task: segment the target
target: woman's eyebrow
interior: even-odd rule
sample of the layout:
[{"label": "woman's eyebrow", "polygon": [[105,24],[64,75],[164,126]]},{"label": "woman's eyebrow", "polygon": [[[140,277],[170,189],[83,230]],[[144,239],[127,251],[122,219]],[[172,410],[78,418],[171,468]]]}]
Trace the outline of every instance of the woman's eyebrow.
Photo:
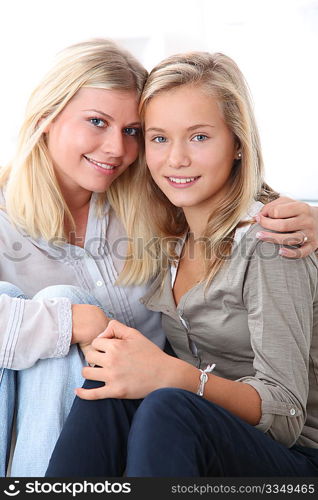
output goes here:
[{"label": "woman's eyebrow", "polygon": [[84,109],[81,111],[86,112],[91,112],[103,115],[105,117],[110,120],[114,120],[114,118],[110,115],[107,114],[100,110],[92,109]]},{"label": "woman's eyebrow", "polygon": [[[102,111],[94,109],[85,109],[81,111],[87,112],[100,114],[101,115],[108,119],[109,121],[113,121],[116,120],[112,116],[107,114]],[[138,126],[141,127],[141,125],[140,121],[135,121],[137,122],[133,122],[126,125],[126,127]]]}]

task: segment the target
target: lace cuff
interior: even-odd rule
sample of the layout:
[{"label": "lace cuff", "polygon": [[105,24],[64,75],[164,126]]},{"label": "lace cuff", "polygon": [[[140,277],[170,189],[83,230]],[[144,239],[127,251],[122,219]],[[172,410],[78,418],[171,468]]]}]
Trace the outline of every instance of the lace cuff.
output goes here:
[{"label": "lace cuff", "polygon": [[66,356],[68,354],[71,342],[72,330],[72,314],[71,301],[66,298],[59,298],[58,309],[58,318],[59,332],[59,336],[55,351],[52,356],[57,358]]}]

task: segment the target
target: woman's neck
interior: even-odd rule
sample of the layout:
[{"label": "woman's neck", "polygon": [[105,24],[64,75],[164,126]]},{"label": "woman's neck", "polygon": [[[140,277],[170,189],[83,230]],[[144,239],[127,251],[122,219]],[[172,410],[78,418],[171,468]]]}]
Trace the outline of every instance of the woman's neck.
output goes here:
[{"label": "woman's neck", "polygon": [[91,192],[77,193],[77,196],[64,196],[65,201],[70,211],[75,224],[75,231],[69,221],[65,220],[65,229],[66,237],[69,243],[77,246],[84,247],[86,231],[87,226],[90,203],[92,194]]}]

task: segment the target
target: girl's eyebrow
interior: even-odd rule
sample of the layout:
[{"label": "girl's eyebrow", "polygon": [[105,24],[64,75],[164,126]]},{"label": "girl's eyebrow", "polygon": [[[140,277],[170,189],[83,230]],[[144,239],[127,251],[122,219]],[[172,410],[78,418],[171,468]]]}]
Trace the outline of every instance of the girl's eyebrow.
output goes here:
[{"label": "girl's eyebrow", "polygon": [[[215,128],[215,125],[209,124],[205,123],[207,124],[201,123],[203,124],[196,124],[187,128],[187,129],[185,130],[190,131],[194,130],[198,128],[205,127]],[[165,130],[161,128],[155,127],[150,127],[146,129],[146,132],[161,132],[161,133],[165,132]]]}]

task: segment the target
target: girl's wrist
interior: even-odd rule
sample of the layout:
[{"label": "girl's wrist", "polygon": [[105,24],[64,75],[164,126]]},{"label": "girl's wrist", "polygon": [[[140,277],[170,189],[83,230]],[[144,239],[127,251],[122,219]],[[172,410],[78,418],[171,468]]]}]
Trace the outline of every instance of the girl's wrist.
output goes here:
[{"label": "girl's wrist", "polygon": [[198,389],[199,382],[199,378],[201,373],[200,370],[189,363],[177,358],[171,357],[172,365],[168,373],[167,382],[166,387],[173,387],[178,388],[192,392],[196,393]]}]

